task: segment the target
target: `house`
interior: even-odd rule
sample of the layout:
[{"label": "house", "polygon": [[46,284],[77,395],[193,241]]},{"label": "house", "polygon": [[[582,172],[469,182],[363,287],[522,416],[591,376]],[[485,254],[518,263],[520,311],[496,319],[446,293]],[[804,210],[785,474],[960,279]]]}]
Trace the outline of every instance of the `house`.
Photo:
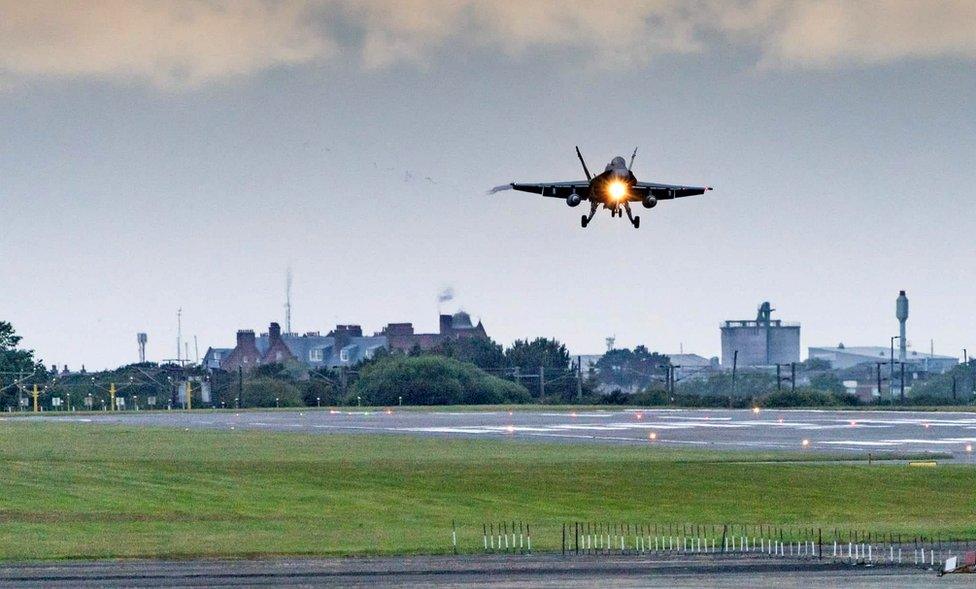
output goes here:
[{"label": "house", "polygon": [[375,335],[386,337],[390,350],[408,352],[416,347],[422,350],[429,350],[448,340],[469,337],[489,338],[480,320],[477,325],[472,324],[470,315],[462,310],[452,315],[442,313],[439,318],[439,333],[416,334],[412,323],[391,323]]},{"label": "house", "polygon": [[412,323],[390,323],[382,331],[366,337],[360,325],[338,325],[325,336],[316,331],[303,334],[283,333],[278,323],[271,323],[267,332],[256,336],[253,330],[238,330],[235,348],[209,348],[203,359],[203,366],[208,369],[237,370],[241,368],[249,370],[264,364],[297,362],[311,369],[351,366],[374,356],[381,349],[408,352],[416,348],[429,350],[448,340],[469,337],[488,337],[481,322],[475,325],[467,313],[461,311],[452,315],[440,315],[439,333],[415,333]]},{"label": "house", "polygon": [[237,344],[233,349],[219,348],[210,348],[204,357],[203,366],[210,369],[236,370],[240,368],[251,370],[260,365],[296,361],[312,369],[351,366],[371,357],[379,350],[389,347],[386,338],[381,336],[363,336],[361,327],[354,325],[339,325],[325,336],[313,331],[302,335],[281,332],[279,324],[271,323],[267,332],[255,337],[253,330],[239,330],[237,334]]}]

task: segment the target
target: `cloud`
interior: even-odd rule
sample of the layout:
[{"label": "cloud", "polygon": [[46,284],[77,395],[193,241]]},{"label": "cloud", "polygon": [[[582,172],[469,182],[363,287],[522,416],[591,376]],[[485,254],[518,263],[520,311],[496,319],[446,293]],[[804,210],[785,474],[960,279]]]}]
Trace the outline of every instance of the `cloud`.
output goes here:
[{"label": "cloud", "polygon": [[46,77],[102,78],[141,81],[165,88],[192,88],[207,82],[252,75],[274,68],[342,60],[373,70],[402,64],[425,68],[456,52],[485,51],[516,60],[544,56],[590,66],[615,68],[641,66],[662,55],[719,51],[728,46],[754,51],[760,69],[834,68],[885,63],[910,58],[947,58],[976,59],[976,3],[971,0],[691,0],[617,0],[610,2],[551,0],[101,0],[90,2],[66,0],[0,0],[0,84]]},{"label": "cloud", "polygon": [[763,52],[760,66],[776,68],[832,68],[850,65],[867,65],[891,62],[908,58],[933,58],[946,57],[968,59],[976,59],[976,3],[972,0],[864,0],[860,1],[811,0],[786,4],[779,18],[779,26],[767,31],[762,43]]},{"label": "cloud", "polygon": [[271,2],[260,0],[99,0],[90,2],[42,0],[0,0],[0,83],[5,79],[57,77],[133,79],[148,82],[161,87],[192,87],[211,80],[250,75],[272,67],[306,62],[327,57],[335,52],[335,44],[315,26],[309,17],[310,3],[298,0]]}]

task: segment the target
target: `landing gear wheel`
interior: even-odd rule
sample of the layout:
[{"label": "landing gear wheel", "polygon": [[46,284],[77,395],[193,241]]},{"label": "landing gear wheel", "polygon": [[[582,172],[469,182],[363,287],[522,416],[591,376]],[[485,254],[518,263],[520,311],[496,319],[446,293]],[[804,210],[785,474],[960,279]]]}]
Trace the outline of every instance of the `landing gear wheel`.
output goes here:
[{"label": "landing gear wheel", "polygon": [[640,227],[640,218],[641,217],[638,216],[634,217],[633,224],[634,228],[636,229]]},{"label": "landing gear wheel", "polygon": [[586,215],[581,216],[581,226],[584,228],[588,227],[587,226],[589,221]]}]

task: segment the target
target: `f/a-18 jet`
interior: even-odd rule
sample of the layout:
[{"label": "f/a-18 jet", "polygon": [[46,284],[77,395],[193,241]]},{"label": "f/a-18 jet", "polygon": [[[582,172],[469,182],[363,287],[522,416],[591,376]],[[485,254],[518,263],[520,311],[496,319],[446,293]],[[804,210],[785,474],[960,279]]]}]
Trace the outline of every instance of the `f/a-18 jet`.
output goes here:
[{"label": "f/a-18 jet", "polygon": [[575,207],[586,201],[590,207],[589,214],[581,217],[582,227],[586,228],[600,207],[610,210],[611,216],[622,217],[624,212],[635,228],[640,227],[640,218],[632,213],[630,203],[639,202],[647,209],[655,208],[659,201],[703,194],[713,188],[705,186],[690,186],[638,181],[631,170],[637,152],[635,148],[628,165],[624,158],[619,156],[613,158],[602,173],[592,177],[577,145],[576,152],[587,180],[534,183],[515,182],[493,188],[490,193],[511,189],[538,194],[542,196],[563,199],[569,207]]}]

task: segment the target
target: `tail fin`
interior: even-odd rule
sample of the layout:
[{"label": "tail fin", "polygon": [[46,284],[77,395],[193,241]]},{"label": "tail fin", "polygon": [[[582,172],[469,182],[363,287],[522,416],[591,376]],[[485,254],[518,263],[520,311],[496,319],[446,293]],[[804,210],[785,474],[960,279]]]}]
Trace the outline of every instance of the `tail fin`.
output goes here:
[{"label": "tail fin", "polygon": [[629,166],[628,165],[628,170],[632,170],[632,167],[637,154],[638,148],[639,147],[635,147],[635,149],[632,155]]},{"label": "tail fin", "polygon": [[592,177],[588,169],[578,146],[576,146],[576,152],[579,159],[582,165],[585,174],[588,181],[591,181]]}]

